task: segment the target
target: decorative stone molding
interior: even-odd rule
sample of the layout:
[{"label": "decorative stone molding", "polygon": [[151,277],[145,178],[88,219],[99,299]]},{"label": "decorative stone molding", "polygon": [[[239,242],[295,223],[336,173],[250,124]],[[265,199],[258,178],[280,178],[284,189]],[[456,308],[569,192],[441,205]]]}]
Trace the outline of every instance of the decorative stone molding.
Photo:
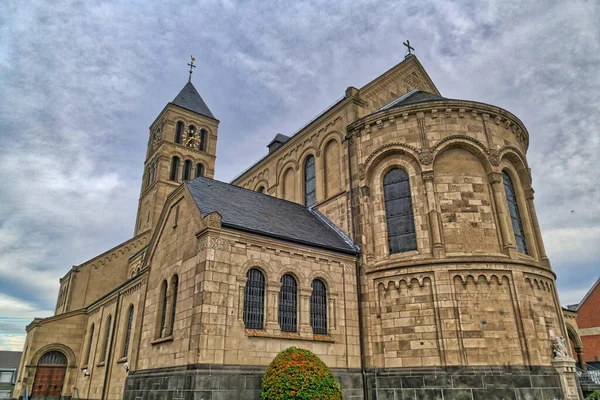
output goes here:
[{"label": "decorative stone molding", "polygon": [[476,110],[472,110],[471,113],[472,118],[475,119],[477,118],[477,114],[478,114]]},{"label": "decorative stone molding", "polygon": [[205,217],[208,227],[220,229],[222,223],[222,219],[221,215],[217,212],[213,212],[211,213]]},{"label": "decorative stone molding", "polygon": [[408,115],[410,114],[406,113],[403,113],[402,115],[404,123],[405,122],[409,121],[408,120]]},{"label": "decorative stone molding", "polygon": [[465,109],[464,108],[460,108],[462,109],[459,109],[458,114],[460,118],[464,118]]},{"label": "decorative stone molding", "polygon": [[488,153],[488,158],[490,162],[493,166],[499,166],[500,164],[500,158],[501,154],[500,151],[496,150],[489,150]]},{"label": "decorative stone molding", "polygon": [[438,110],[436,109],[432,109],[431,112],[431,117],[435,119],[436,117],[437,119],[438,114]]},{"label": "decorative stone molding", "polygon": [[535,193],[533,188],[527,188],[529,189],[525,189],[524,192],[525,197],[528,201],[530,199],[533,200],[534,198],[534,193]]},{"label": "decorative stone molding", "polygon": [[453,280],[459,279],[463,285],[466,285],[470,279],[476,284],[479,282],[479,278],[482,277],[484,278],[484,282],[489,285],[495,280],[497,281],[498,285],[502,285],[505,278],[509,282],[509,276],[500,271],[496,272],[490,272],[478,271],[476,272],[466,272],[458,273],[453,276]]},{"label": "decorative stone molding", "polygon": [[375,157],[385,150],[392,147],[400,147],[408,149],[417,154],[422,151],[413,146],[409,145],[405,143],[395,142],[390,142],[379,147],[369,154],[364,163],[365,169]]},{"label": "decorative stone molding", "polygon": [[488,174],[488,180],[490,184],[501,183],[502,183],[502,174],[497,172],[492,172]]},{"label": "decorative stone molding", "polygon": [[430,170],[431,171],[424,171],[422,172],[422,176],[424,181],[433,181],[434,177],[434,171]]},{"label": "decorative stone molding", "polygon": [[446,118],[451,118],[452,116],[452,110],[448,108],[448,109],[445,110],[445,114]]},{"label": "decorative stone molding", "polygon": [[432,151],[428,149],[425,149],[420,152],[419,156],[419,160],[421,164],[426,165],[430,165],[433,161],[433,155]]},{"label": "decorative stone molding", "polygon": [[445,138],[437,142],[431,149],[432,151],[436,149],[442,145],[443,144],[451,140],[462,140],[469,141],[474,143],[484,150],[487,154],[488,150],[487,147],[481,142],[478,140],[472,137],[464,135],[453,135]]},{"label": "decorative stone molding", "polygon": [[207,249],[211,249],[223,251],[230,251],[230,242],[223,238],[207,236],[199,240],[198,245],[198,251],[202,251]]},{"label": "decorative stone molding", "polygon": [[426,282],[431,283],[431,279],[429,275],[417,274],[419,275],[407,275],[392,277],[380,281],[376,283],[377,287],[383,287],[384,290],[398,289],[403,281],[409,288],[415,284],[422,288]]}]

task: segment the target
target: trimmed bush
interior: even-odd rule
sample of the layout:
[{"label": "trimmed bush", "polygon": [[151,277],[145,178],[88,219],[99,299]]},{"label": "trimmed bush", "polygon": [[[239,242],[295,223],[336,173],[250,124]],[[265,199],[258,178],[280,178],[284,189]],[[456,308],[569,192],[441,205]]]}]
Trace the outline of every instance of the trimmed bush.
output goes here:
[{"label": "trimmed bush", "polygon": [[279,353],[269,366],[263,378],[261,396],[263,400],[291,400],[295,399],[310,400],[342,400],[342,392],[331,371],[316,355],[307,350],[291,347]]},{"label": "trimmed bush", "polygon": [[585,400],[600,400],[600,391],[595,391],[586,397]]}]

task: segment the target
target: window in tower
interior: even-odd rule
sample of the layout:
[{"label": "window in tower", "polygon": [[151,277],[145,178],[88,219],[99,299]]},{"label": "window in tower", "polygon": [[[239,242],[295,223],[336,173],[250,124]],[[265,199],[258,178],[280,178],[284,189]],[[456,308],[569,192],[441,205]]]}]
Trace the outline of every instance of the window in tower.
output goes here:
[{"label": "window in tower", "polygon": [[111,315],[109,315],[106,321],[105,336],[102,351],[101,357],[101,362],[106,360],[106,358],[110,345],[110,336],[112,319]]},{"label": "window in tower", "polygon": [[184,181],[190,180],[191,176],[192,166],[192,161],[188,160],[185,160],[182,178],[183,182]]},{"label": "window in tower", "polygon": [[177,181],[178,172],[180,161],[179,157],[176,156],[172,157],[171,162],[169,178],[172,181]]},{"label": "window in tower", "polygon": [[183,136],[184,124],[182,121],[178,121],[176,125],[175,138],[175,143],[181,144],[182,142]]},{"label": "window in tower", "polygon": [[284,274],[281,279],[281,286],[279,296],[278,322],[282,331],[287,332],[296,332],[297,328],[297,283],[294,277],[289,274]]},{"label": "window in tower", "polygon": [[128,310],[127,319],[127,323],[125,335],[124,342],[122,357],[127,357],[128,353],[131,335],[132,326],[133,322],[134,310],[134,306],[130,305]]},{"label": "window in tower", "polygon": [[169,334],[172,335],[173,333],[176,313],[176,309],[178,293],[178,276],[174,275],[171,281],[171,310],[170,321]]},{"label": "window in tower", "polygon": [[527,245],[523,227],[513,183],[510,177],[506,171],[503,171],[503,180],[510,216],[514,233],[515,240],[518,251],[524,254],[528,254]]},{"label": "window in tower", "polygon": [[394,168],[387,173],[383,179],[383,183],[389,250],[390,254],[401,253],[417,249],[416,237],[409,179],[407,172],[400,168]]},{"label": "window in tower", "polygon": [[263,329],[264,325],[264,305],[265,279],[263,273],[254,267],[247,272],[247,280],[244,292],[244,303],[243,316],[244,324],[246,329]]},{"label": "window in tower", "polygon": [[316,202],[316,188],[315,165],[315,158],[311,155],[306,159],[305,164],[304,172],[305,206],[309,207],[313,206]]},{"label": "window in tower", "polygon": [[206,151],[207,145],[207,140],[208,134],[207,130],[203,129],[200,130],[200,135],[199,139],[200,141],[199,146],[199,150],[202,151]]},{"label": "window in tower", "polygon": [[166,280],[164,280],[161,285],[160,298],[159,296],[160,306],[160,324],[158,327],[157,337],[162,337],[166,336],[166,323],[168,296],[168,285]]},{"label": "window in tower", "polygon": [[94,335],[94,332],[95,326],[93,322],[90,327],[89,339],[85,359],[86,360],[84,366],[87,366],[89,362],[92,348],[92,344]]},{"label": "window in tower", "polygon": [[196,166],[196,173],[195,177],[199,177],[204,176],[204,167],[201,163],[197,163]]}]

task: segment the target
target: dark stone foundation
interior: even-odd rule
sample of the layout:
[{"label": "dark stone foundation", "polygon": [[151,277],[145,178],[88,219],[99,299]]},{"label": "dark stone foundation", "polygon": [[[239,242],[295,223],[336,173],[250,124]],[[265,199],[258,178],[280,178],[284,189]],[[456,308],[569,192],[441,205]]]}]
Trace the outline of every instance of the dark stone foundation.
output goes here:
[{"label": "dark stone foundation", "polygon": [[[553,367],[526,367],[522,366],[502,367],[453,367],[424,369],[420,368],[368,369],[366,375],[369,400],[464,400],[551,400],[563,398],[558,375]],[[138,371],[129,375],[125,383],[124,400],[260,400],[261,379],[267,367],[207,365],[189,365],[181,367]],[[365,400],[363,396],[362,373],[357,369],[352,370],[332,370],[343,390],[344,399],[357,400]]]}]

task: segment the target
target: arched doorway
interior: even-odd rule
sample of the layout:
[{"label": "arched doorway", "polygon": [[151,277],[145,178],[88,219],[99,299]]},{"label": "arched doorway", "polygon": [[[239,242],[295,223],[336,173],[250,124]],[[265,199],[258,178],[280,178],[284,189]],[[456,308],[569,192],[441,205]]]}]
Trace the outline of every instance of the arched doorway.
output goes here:
[{"label": "arched doorway", "polygon": [[67,358],[61,352],[55,351],[51,351],[44,354],[39,360],[32,390],[31,399],[59,400],[61,396],[67,365]]},{"label": "arched doorway", "polygon": [[571,326],[569,324],[565,324],[567,329],[568,336],[575,354],[579,368],[583,370],[587,370],[586,364],[583,358],[583,345],[580,337],[576,330]]}]

